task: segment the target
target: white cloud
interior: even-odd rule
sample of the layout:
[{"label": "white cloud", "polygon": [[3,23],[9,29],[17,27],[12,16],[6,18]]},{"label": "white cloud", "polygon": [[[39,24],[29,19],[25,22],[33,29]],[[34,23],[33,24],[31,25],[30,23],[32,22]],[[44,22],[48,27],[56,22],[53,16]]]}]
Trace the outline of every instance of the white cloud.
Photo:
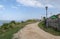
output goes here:
[{"label": "white cloud", "polygon": [[17,2],[25,6],[37,7],[43,7],[43,6],[39,1],[33,0],[17,0]]},{"label": "white cloud", "polygon": [[54,8],[54,6],[50,4],[46,4],[45,6],[48,6],[50,8]]},{"label": "white cloud", "polygon": [[[24,6],[36,7],[42,8],[40,7],[45,8],[43,7],[48,6],[50,8],[54,7],[54,6],[50,4],[45,4],[41,2],[43,1],[37,0],[16,0],[16,1]],[[48,2],[49,1],[45,0],[44,2]]]},{"label": "white cloud", "polygon": [[50,3],[53,3],[60,4],[60,0],[46,0]]},{"label": "white cloud", "polygon": [[48,2],[45,3],[49,4],[53,4],[54,6],[54,8],[60,9],[60,0],[44,0]]},{"label": "white cloud", "polygon": [[4,10],[5,9],[3,5],[0,5],[0,10]]},{"label": "white cloud", "polygon": [[0,8],[5,6],[1,5],[0,4]]}]

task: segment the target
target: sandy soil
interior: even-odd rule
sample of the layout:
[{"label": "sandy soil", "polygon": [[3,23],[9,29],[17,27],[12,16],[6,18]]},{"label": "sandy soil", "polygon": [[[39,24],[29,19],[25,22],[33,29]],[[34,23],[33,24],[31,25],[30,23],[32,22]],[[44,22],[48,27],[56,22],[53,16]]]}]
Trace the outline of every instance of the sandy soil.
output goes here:
[{"label": "sandy soil", "polygon": [[60,36],[55,36],[48,33],[39,28],[38,25],[39,22],[35,23],[26,25],[26,27],[25,27],[19,31],[17,31],[19,32],[13,35],[14,36],[13,39],[60,39]]}]

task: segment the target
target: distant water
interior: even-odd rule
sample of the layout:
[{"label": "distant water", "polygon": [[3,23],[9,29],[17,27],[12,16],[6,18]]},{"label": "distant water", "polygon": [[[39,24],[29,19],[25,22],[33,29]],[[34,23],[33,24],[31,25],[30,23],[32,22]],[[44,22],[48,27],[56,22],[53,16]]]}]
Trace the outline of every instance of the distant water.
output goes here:
[{"label": "distant water", "polygon": [[4,24],[5,23],[10,23],[8,22],[0,22],[0,26]]},{"label": "distant water", "polygon": [[[4,24],[4,23],[8,23],[12,21],[9,20],[0,20],[0,26]],[[24,20],[14,20],[17,22],[26,21]]]},{"label": "distant water", "polygon": [[4,22],[0,22],[0,27],[3,23]]},{"label": "distant water", "polygon": [[[0,26],[4,24],[4,23],[8,23],[12,21],[0,21]],[[19,22],[19,21],[18,20],[18,22]]]}]

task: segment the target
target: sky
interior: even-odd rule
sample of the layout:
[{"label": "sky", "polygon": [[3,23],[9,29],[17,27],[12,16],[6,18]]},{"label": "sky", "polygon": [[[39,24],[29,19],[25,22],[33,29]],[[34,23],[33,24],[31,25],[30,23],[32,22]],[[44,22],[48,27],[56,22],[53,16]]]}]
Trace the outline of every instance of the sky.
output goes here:
[{"label": "sky", "polygon": [[0,20],[21,20],[34,19],[42,19],[40,18],[46,16],[46,12],[45,7],[48,6],[48,17],[55,14],[59,14],[60,12],[60,0],[0,0]]}]

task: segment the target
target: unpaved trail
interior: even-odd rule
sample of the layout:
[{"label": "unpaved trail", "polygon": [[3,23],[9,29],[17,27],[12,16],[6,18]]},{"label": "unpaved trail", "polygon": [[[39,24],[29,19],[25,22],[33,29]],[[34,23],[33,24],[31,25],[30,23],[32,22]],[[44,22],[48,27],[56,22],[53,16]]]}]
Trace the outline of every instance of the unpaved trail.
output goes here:
[{"label": "unpaved trail", "polygon": [[60,39],[60,36],[55,36],[48,33],[39,28],[38,25],[39,22],[36,23],[30,24],[29,24],[24,27],[24,28],[19,31],[17,32],[19,33],[14,34],[14,35],[13,39]]}]

